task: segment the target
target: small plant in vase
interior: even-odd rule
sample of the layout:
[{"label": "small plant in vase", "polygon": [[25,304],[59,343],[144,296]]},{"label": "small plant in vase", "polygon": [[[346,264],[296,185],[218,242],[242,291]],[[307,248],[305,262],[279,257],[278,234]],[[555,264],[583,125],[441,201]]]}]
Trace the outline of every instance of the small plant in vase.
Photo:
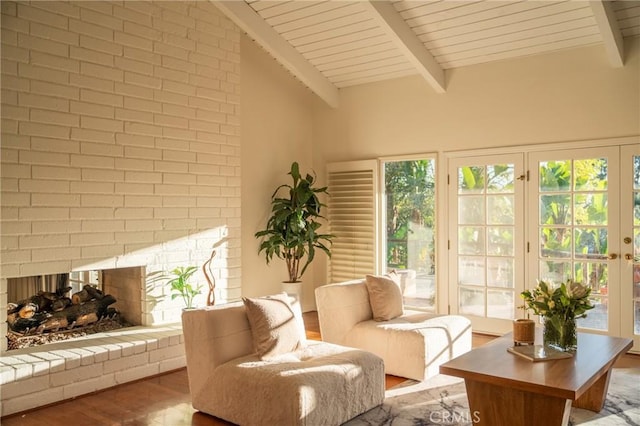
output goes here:
[{"label": "small plant in vase", "polygon": [[172,301],[181,296],[185,304],[185,309],[193,309],[193,299],[199,294],[202,287],[201,285],[196,287],[192,284],[189,281],[193,274],[196,272],[197,268],[193,266],[189,266],[185,267],[177,267],[169,273],[173,277],[168,283],[171,287],[172,293],[171,297]]}]

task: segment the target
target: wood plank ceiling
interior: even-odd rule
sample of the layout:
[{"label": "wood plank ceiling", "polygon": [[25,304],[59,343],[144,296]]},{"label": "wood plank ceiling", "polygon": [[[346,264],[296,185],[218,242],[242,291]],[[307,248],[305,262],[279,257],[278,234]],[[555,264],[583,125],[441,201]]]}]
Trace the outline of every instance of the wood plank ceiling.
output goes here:
[{"label": "wood plank ceiling", "polygon": [[[286,66],[286,60],[281,57],[290,53],[317,71],[321,76],[301,76],[296,66],[287,68],[326,100],[310,83],[310,79],[326,79],[335,89],[420,73],[434,80],[429,82],[439,93],[445,90],[444,71],[448,69],[602,43],[608,52],[612,66],[622,66],[624,58],[623,48],[624,38],[640,36],[640,1],[621,0],[600,2],[586,1],[527,1],[393,0],[389,2],[351,1],[317,1],[248,0],[238,2],[263,22],[267,33],[253,32],[256,22],[249,23],[237,5],[230,9],[224,6],[234,2],[220,2],[223,11]],[[285,54],[273,46],[275,36],[286,42]]]}]

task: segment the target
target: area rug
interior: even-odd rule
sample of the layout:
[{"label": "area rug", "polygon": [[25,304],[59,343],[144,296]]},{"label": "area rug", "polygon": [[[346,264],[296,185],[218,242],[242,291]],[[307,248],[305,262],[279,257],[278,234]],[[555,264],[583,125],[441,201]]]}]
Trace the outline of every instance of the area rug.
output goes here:
[{"label": "area rug", "polygon": [[[469,410],[464,383],[462,379],[444,375],[440,375],[423,382],[407,381],[387,391],[383,404],[347,422],[343,426],[411,426],[446,425],[471,426],[476,418]],[[599,414],[587,410],[572,408],[569,425],[614,426],[640,426],[640,368],[617,368],[613,370],[605,406]]]}]

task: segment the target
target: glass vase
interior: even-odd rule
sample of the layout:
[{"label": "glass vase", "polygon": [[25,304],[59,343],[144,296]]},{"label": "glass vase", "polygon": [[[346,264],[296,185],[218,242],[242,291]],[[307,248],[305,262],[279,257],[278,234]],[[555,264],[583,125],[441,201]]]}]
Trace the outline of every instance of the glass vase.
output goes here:
[{"label": "glass vase", "polygon": [[558,315],[558,316],[544,316],[543,341],[544,345],[563,352],[575,352],[577,348],[577,337],[576,318],[567,318]]}]

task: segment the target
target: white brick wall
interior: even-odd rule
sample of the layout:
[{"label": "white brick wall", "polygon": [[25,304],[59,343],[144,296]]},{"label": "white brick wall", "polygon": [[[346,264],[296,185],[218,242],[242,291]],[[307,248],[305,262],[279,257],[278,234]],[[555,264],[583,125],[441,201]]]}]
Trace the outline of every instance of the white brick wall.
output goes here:
[{"label": "white brick wall", "polygon": [[[226,243],[219,247],[215,262],[218,272],[219,301],[240,297],[240,261],[239,30],[209,2],[94,2],[2,1],[2,59],[1,278],[87,269],[147,265],[147,271],[168,270],[178,265],[200,265],[208,258],[213,245],[224,239]],[[152,290],[143,307],[143,324],[178,321],[181,305],[155,297],[169,294],[165,286]],[[6,310],[6,281],[0,280],[0,313]]]},{"label": "white brick wall", "polygon": [[[181,265],[199,265],[208,259],[213,245],[221,242],[215,262],[220,302],[240,297],[240,251],[239,30],[209,2],[96,2],[2,1],[2,108],[1,169],[0,336],[6,335],[7,278],[76,270],[144,266],[151,272]],[[164,330],[143,329],[118,337],[93,338],[55,344],[53,348],[6,351],[6,340],[0,347],[1,416],[185,366],[180,328]],[[144,325],[178,321],[182,305],[171,302],[164,282],[148,288],[142,308]]]}]

